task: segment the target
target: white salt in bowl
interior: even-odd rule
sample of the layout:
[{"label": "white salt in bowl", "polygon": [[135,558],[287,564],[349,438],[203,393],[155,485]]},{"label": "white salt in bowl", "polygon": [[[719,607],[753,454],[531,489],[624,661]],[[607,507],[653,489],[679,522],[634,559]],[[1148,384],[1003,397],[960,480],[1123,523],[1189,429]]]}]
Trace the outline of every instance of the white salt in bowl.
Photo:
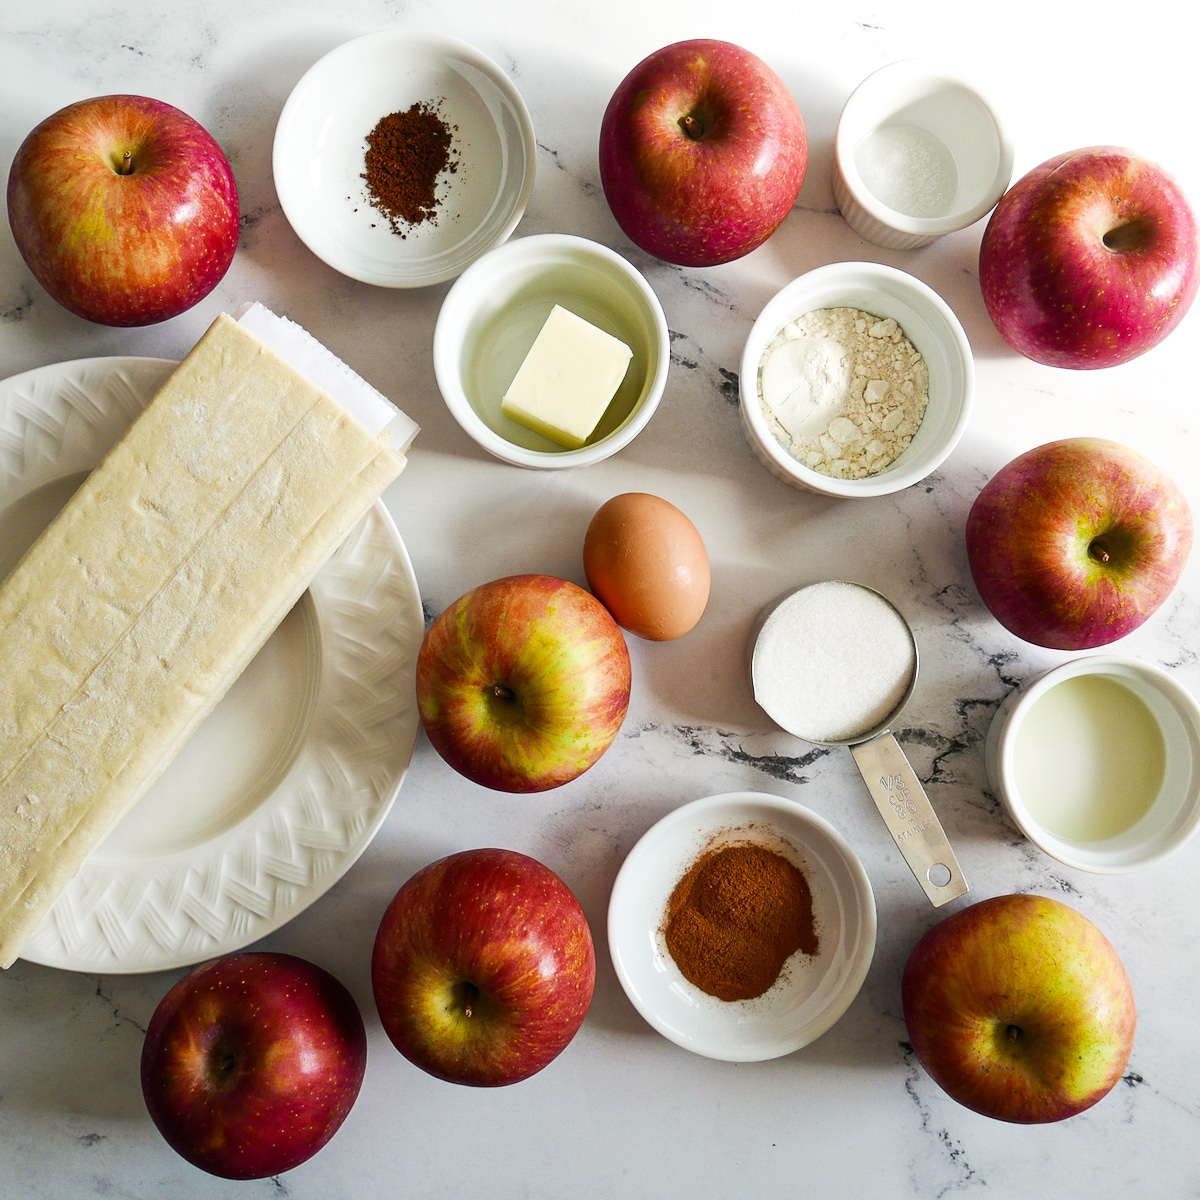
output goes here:
[{"label": "white salt in bowl", "polygon": [[1014,156],[1012,144],[993,105],[971,83],[919,58],[890,63],[866,78],[846,101],[836,129],[833,187],[839,210],[852,229],[871,242],[892,249],[914,249],[978,221],[997,204],[1011,180]]},{"label": "white salt in bowl", "polygon": [[[627,446],[648,424],[663,395],[670,359],[670,343],[664,310],[646,279],[625,258],[601,244],[573,235],[546,234],[517,238],[489,252],[468,268],[448,291],[436,322],[433,346],[435,374],[444,401],[457,422],[484,450],[506,463],[533,469],[551,470],[590,465],[607,458]],[[504,394],[554,305],[559,304],[629,345],[633,354],[623,381],[591,438],[581,448],[569,449],[508,417],[500,408]]]},{"label": "white salt in bowl", "polygon": [[[843,262],[819,267],[791,281],[767,303],[752,327],[743,351],[740,373],[740,410],[744,434],[759,460],[776,477],[796,488],[839,498],[873,497],[896,492],[918,483],[942,465],[958,443],[968,424],[974,393],[974,363],[967,336],[953,310],[933,289],[907,272],[872,262]],[[895,321],[925,361],[929,373],[928,402],[922,422],[907,448],[886,468],[860,479],[842,479],[826,475],[803,464],[776,438],[763,411],[759,372],[766,348],[785,325],[815,309],[849,307]]]}]

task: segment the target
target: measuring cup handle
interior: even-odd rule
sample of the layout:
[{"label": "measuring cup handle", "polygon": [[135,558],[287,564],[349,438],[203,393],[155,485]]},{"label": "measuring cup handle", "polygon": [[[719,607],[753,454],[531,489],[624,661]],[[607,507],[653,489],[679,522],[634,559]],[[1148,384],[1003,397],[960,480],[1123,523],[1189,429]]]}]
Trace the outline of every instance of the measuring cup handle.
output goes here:
[{"label": "measuring cup handle", "polygon": [[849,747],[870,794],[897,846],[931,903],[936,907],[965,894],[969,888],[938,818],[920,782],[892,733],[886,731],[868,740]]}]

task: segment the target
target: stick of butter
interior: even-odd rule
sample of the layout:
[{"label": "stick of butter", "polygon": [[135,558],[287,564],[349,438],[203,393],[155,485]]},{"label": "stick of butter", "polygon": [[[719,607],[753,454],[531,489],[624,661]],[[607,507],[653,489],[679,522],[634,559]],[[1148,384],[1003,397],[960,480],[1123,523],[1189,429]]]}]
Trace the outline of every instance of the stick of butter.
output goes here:
[{"label": "stick of butter", "polygon": [[501,412],[572,450],[583,446],[591,436],[625,376],[633,352],[625,343],[561,306],[555,304],[502,400]]},{"label": "stick of butter", "polygon": [[[416,425],[305,332],[256,304],[239,321],[220,315],[130,428],[0,586],[0,890],[0,966],[10,966],[88,853],[156,779],[281,621],[338,544],[402,468]],[[303,374],[279,354],[303,360]]]}]

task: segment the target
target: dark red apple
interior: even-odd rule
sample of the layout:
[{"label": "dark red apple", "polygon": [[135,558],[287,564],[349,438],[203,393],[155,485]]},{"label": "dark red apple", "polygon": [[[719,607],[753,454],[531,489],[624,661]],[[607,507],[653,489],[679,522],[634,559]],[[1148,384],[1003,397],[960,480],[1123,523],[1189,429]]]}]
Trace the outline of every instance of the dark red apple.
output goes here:
[{"label": "dark red apple", "polygon": [[17,151],[8,178],[7,209],[16,245],[37,280],[62,306],[89,320],[110,326],[141,326],[166,320],[194,306],[216,286],[232,262],[239,234],[239,200],[232,170],[218,143],[193,118],[167,103],[137,95],[109,95],[78,101],[49,116],[31,131]]},{"label": "dark red apple", "polygon": [[986,607],[1009,631],[1031,643],[1061,650],[1080,650],[1105,645],[1129,634],[1155,612],[1175,587],[1191,549],[1193,524],[1189,506],[1181,490],[1160,468],[1132,449],[1100,438],[1073,438],[1042,445],[1019,456],[994,475],[974,501],[966,523],[966,549],[972,577]]},{"label": "dark red apple", "polygon": [[978,902],[951,915],[925,933],[907,960],[902,983],[903,1013],[915,1056],[933,1079],[956,1101],[988,1117],[1023,1124],[1056,1122],[1082,1112],[1102,1099],[1122,1076],[1130,1055],[1136,1030],[1136,1010],[1131,984],[1120,957],[1103,933],[1084,915],[1057,900],[1031,895],[1005,895]]},{"label": "dark red apple", "polygon": [[543,1069],[565,1049],[581,1026],[591,1003],[595,977],[595,957],[590,929],[578,901],[565,883],[546,866],[527,856],[504,849],[478,849],[453,854],[423,868],[400,888],[383,916],[374,945],[372,971],[374,995],[383,1027],[398,1050],[416,1066],[443,1080],[480,1087],[513,1084]]},{"label": "dark red apple", "polygon": [[807,167],[807,140],[803,119],[793,98],[773,70],[751,52],[725,41],[698,39],[671,44],[644,59],[623,80],[611,98],[602,119],[599,147],[600,177],[607,201],[622,231],[642,249],[666,261],[687,266],[710,266],[742,257],[764,242],[779,226],[795,204]]},{"label": "dark red apple", "polygon": [[156,1008],[146,1033],[141,1058],[142,1090],[151,1118],[168,1143],[189,1162],[215,1175],[237,1180],[279,1175],[307,1160],[327,1143],[352,1109],[364,1076],[367,1050],[364,1026],[356,1002],[342,984],[323,968],[289,954],[250,952],[228,955],[196,968],[173,986]]},{"label": "dark red apple", "polygon": [[1017,351],[1042,364],[1077,369],[1106,367],[1129,361],[1157,345],[1178,325],[1195,297],[1200,279],[1197,269],[1197,229],[1193,213],[1175,180],[1158,166],[1121,147],[1098,146],[1061,154],[1030,171],[1003,196],[984,231],[980,253],[980,282],[986,307],[1001,336]]},{"label": "dark red apple", "polygon": [[507,577],[478,586],[453,602],[430,626],[418,655],[416,689],[420,718],[433,747],[455,770],[485,787],[512,792],[542,791],[565,784],[595,764],[618,734],[629,704],[631,669],[627,646],[616,622],[600,602],[578,585],[552,576],[529,574]]}]

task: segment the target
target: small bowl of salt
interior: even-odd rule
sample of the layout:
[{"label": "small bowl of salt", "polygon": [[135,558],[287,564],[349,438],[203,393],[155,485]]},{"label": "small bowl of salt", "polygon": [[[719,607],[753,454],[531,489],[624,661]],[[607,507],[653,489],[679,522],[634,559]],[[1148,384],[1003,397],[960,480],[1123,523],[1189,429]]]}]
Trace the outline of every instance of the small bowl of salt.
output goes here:
[{"label": "small bowl of salt", "polygon": [[744,432],[754,452],[769,471],[793,487],[840,498],[871,497],[894,493],[921,481],[944,462],[965,432],[973,399],[974,365],[968,339],[954,312],[934,290],[905,271],[872,262],[847,262],[819,267],[790,282],[768,302],[751,328],[740,364],[740,409]]},{"label": "small bowl of salt", "polygon": [[978,221],[997,204],[1010,182],[1013,168],[1013,147],[995,108],[970,82],[919,58],[892,62],[866,78],[846,100],[835,135],[834,196],[846,223],[867,240],[890,249],[915,249]]}]

